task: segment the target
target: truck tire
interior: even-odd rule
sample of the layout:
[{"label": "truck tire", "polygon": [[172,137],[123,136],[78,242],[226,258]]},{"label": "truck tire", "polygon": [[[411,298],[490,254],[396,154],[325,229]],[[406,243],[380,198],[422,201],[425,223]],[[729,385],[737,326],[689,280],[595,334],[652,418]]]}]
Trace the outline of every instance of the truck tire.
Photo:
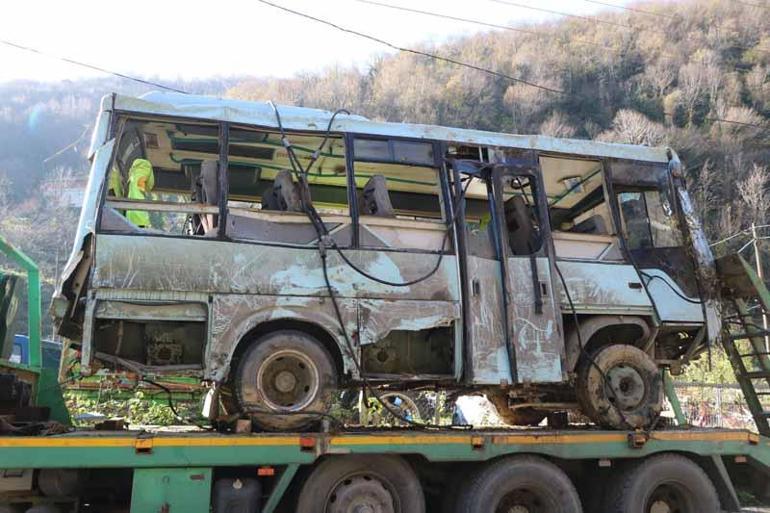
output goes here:
[{"label": "truck tire", "polygon": [[538,426],[547,415],[547,412],[530,408],[524,408],[512,409],[509,407],[507,395],[503,392],[497,391],[487,391],[486,397],[494,407],[498,416],[505,424],[513,426]]},{"label": "truck tire", "polygon": [[663,393],[662,376],[656,364],[649,355],[637,347],[625,344],[614,344],[602,347],[590,357],[584,357],[579,364],[576,388],[577,397],[583,413],[598,425],[614,429],[634,429],[651,427],[660,415],[663,403]]},{"label": "truck tire", "polygon": [[611,483],[607,495],[605,513],[647,513],[651,511],[668,511],[682,513],[717,513],[721,511],[720,502],[715,487],[702,468],[690,459],[680,455],[667,454],[650,457],[619,474]]},{"label": "truck tire", "polygon": [[265,335],[252,343],[241,357],[235,376],[234,384],[239,406],[243,412],[248,413],[257,426],[269,431],[297,430],[308,426],[329,412],[337,385],[337,373],[332,357],[319,341],[304,332],[293,330],[280,330]]},{"label": "truck tire", "polygon": [[355,511],[365,511],[373,513],[425,513],[425,502],[419,479],[409,464],[399,456],[381,455],[348,455],[330,457],[316,466],[301,488],[295,513],[343,513]]},{"label": "truck tire", "polygon": [[568,476],[557,466],[541,457],[533,456],[509,456],[487,464],[473,474],[460,493],[455,513],[491,513],[515,511],[526,511],[530,513],[582,513],[582,507],[578,493]]}]

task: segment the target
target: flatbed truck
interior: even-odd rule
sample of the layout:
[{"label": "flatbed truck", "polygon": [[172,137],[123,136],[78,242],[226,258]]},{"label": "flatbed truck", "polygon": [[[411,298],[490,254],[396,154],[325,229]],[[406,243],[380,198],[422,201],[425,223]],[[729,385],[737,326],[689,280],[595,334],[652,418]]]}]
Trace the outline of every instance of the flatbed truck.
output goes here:
[{"label": "flatbed truck", "polygon": [[[458,491],[485,475],[498,487],[517,481],[498,472],[505,466],[552,473],[557,479],[565,476],[578,492],[583,512],[617,511],[602,502],[613,486],[631,488],[646,497],[665,487],[673,487],[675,498],[664,497],[658,506],[627,511],[709,511],[698,508],[710,498],[708,486],[704,490],[690,474],[701,478],[701,485],[711,485],[724,511],[741,510],[736,487],[746,485],[757,472],[765,477],[770,464],[770,440],[747,431],[703,429],[666,429],[649,433],[585,430],[522,429],[518,430],[453,431],[376,430],[360,432],[227,435],[212,433],[170,433],[77,431],[53,436],[0,437],[0,461],[5,469],[34,469],[33,489],[25,494],[4,492],[4,500],[29,508],[32,504],[56,504],[58,509],[42,509],[34,511],[129,511],[133,513],[204,513],[213,511],[304,512],[454,511]],[[521,485],[517,490],[539,495],[541,487],[561,488],[556,482]],[[246,483],[258,483],[257,492],[248,491],[251,503],[236,507],[240,490],[255,490]],[[509,509],[504,511],[577,511],[566,502],[557,509]],[[645,464],[656,467],[657,481],[639,470]],[[413,502],[415,490],[426,497],[427,505]],[[336,507],[334,498],[354,505],[354,509]],[[379,501],[382,490],[399,502]],[[672,509],[677,500],[690,507]],[[654,482],[653,490],[635,490]],[[218,509],[229,502],[231,509]]]},{"label": "flatbed truck", "polygon": [[[69,424],[55,376],[41,366],[39,284],[35,263],[0,238],[1,248],[28,272],[30,365],[0,362],[3,375],[31,385],[34,399],[32,406],[0,417],[0,513],[124,512],[131,513],[241,513],[411,513],[566,512],[703,513],[741,510],[742,488],[763,496],[770,473],[770,437],[744,430],[702,429],[687,427],[669,376],[664,374],[665,389],[679,426],[651,430],[611,431],[591,427],[494,429],[346,428],[327,423],[322,432],[228,434],[211,431],[111,431],[74,429]],[[739,381],[748,397],[757,399],[755,391],[738,371]],[[28,420],[42,409],[57,423]],[[15,400],[10,386],[3,390],[4,409]],[[765,431],[761,412],[753,409],[759,433]],[[742,262],[728,268],[737,274]],[[751,340],[762,339],[762,333],[752,333]],[[732,354],[739,371],[740,355]]]}]

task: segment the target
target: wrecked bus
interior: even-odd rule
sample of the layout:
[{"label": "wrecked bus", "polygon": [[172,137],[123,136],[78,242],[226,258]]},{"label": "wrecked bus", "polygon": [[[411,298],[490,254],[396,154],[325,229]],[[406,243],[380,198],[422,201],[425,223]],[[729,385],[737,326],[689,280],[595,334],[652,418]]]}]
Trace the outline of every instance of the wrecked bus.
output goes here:
[{"label": "wrecked bus", "polygon": [[668,149],[374,121],[347,113],[169,93],[150,93],[140,98],[106,95],[95,127],[90,154],[92,165],[74,246],[52,305],[59,333],[81,349],[81,374],[92,372],[97,361],[145,374],[182,373],[201,377],[216,405],[247,415],[261,428],[273,430],[302,429],[328,411],[336,390],[355,387],[440,388],[487,395],[507,423],[524,425],[537,424],[551,411],[579,410],[600,426],[623,429],[651,426],[660,412],[663,398],[661,368],[676,373],[715,339],[720,330],[713,289],[713,260],[689,200],[677,154]]}]

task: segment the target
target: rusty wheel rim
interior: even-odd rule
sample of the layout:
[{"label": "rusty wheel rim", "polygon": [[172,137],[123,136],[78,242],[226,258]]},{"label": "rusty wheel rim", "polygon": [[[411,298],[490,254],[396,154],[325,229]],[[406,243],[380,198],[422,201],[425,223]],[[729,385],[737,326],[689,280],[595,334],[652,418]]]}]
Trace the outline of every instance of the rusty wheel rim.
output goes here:
[{"label": "rusty wheel rim", "polygon": [[257,371],[257,389],[266,406],[273,410],[289,412],[300,411],[308,407],[315,399],[320,388],[320,377],[317,366],[308,356],[301,352],[288,349],[277,351],[269,356],[259,367]]},{"label": "rusty wheel rim", "polygon": [[615,405],[623,410],[631,410],[643,403],[647,394],[647,387],[644,379],[637,369],[629,365],[623,365],[621,364],[611,368],[606,374],[607,378],[607,382],[605,386],[612,389],[607,394],[609,400],[615,403]]}]

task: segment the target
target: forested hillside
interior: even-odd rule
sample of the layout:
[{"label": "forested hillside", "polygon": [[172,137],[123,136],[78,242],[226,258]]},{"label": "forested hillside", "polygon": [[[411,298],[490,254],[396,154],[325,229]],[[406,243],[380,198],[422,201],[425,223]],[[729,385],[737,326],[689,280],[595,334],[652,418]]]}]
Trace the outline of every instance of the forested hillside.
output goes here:
[{"label": "forested hillside", "polygon": [[[678,2],[629,4],[631,10],[607,9],[594,20],[573,17],[538,25],[511,25],[511,30],[494,30],[426,50],[559,91],[554,92],[409,53],[374,58],[369,65],[357,68],[335,67],[319,74],[305,73],[290,79],[237,79],[172,84],[194,92],[333,109],[342,108],[377,119],[438,124],[517,133],[534,133],[675,147],[687,165],[689,183],[713,240],[753,223],[767,223],[770,196],[765,193],[770,181],[770,7],[751,6],[762,1],[695,0]],[[72,173],[83,173],[87,166],[83,156],[100,95],[113,90],[138,94],[144,89],[113,79],[48,84],[15,82],[0,87],[0,230],[41,261],[50,284],[55,274],[55,254],[60,261],[68,250],[75,213],[44,199],[41,191],[53,189]],[[426,16],[426,26],[441,21]],[[502,25],[507,20],[489,20]]]},{"label": "forested hillside", "polygon": [[[631,4],[632,11],[608,8],[596,21],[566,17],[554,23],[494,31],[429,50],[562,92],[555,93],[495,76],[406,53],[376,60],[366,69],[333,68],[320,75],[309,74],[288,80],[249,80],[228,91],[231,96],[334,109],[342,107],[378,119],[426,123],[518,133],[533,133],[675,147],[688,166],[691,187],[695,188],[711,236],[730,233],[752,221],[764,222],[770,202],[760,193],[767,185],[770,153],[770,9],[731,0],[696,0],[692,1]],[[433,18],[425,17],[426,24],[438,22]]]}]

